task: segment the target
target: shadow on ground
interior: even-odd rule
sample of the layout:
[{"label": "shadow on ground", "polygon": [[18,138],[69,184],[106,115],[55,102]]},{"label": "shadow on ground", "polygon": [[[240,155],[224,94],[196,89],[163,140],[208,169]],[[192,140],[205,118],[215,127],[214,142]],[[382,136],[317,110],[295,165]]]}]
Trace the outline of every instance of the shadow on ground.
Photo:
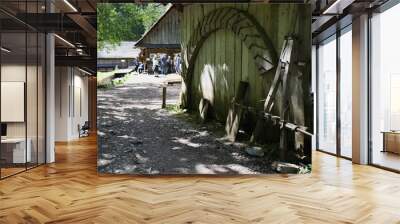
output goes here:
[{"label": "shadow on ground", "polygon": [[[244,153],[243,145],[226,142],[220,139],[216,134],[212,133],[205,127],[191,123],[184,119],[178,118],[165,110],[161,109],[161,96],[160,79],[145,77],[142,84],[139,80],[144,76],[135,76],[133,81],[124,86],[103,90],[98,90],[98,170],[102,173],[131,174],[248,174],[271,173],[270,164],[265,158],[251,157]],[[180,85],[168,86],[167,104],[174,104],[178,101]]]}]

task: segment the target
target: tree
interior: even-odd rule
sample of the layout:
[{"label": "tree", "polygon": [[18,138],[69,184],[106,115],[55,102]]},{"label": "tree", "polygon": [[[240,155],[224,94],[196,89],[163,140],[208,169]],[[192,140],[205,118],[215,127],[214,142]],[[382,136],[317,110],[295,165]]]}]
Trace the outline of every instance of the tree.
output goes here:
[{"label": "tree", "polygon": [[97,5],[97,18],[98,22],[97,33],[98,48],[100,49],[104,48],[106,43],[113,45],[117,45],[122,41],[134,41],[139,39],[144,34],[146,30],[150,28],[167,9],[167,5],[153,3],[145,4],[119,3],[102,3]]}]

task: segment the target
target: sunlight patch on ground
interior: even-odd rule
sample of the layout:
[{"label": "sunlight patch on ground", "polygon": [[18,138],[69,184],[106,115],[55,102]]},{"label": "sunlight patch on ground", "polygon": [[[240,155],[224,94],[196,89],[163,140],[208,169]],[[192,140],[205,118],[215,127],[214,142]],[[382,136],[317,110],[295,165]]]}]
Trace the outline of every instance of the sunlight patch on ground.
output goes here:
[{"label": "sunlight patch on ground", "polygon": [[101,136],[105,136],[107,134],[99,130],[97,132],[97,135],[101,137]]},{"label": "sunlight patch on ground", "polygon": [[111,164],[112,160],[104,159],[99,159],[98,162],[98,166],[105,166]]},{"label": "sunlight patch on ground", "polygon": [[137,140],[137,137],[125,135],[121,135],[123,136],[116,136],[119,138],[128,139]]},{"label": "sunlight patch on ground", "polygon": [[179,138],[175,137],[173,141],[174,142],[186,145],[190,147],[197,148],[201,147],[202,145],[198,143],[194,143],[189,140],[191,139]]},{"label": "sunlight patch on ground", "polygon": [[196,164],[195,168],[197,173],[200,174],[217,174],[232,173],[232,171],[233,171],[238,174],[253,174],[258,173],[244,166],[237,164],[220,165],[214,164],[210,165],[202,164]]},{"label": "sunlight patch on ground", "polygon": [[175,146],[171,148],[173,149],[171,150],[179,150],[183,148],[179,146]]},{"label": "sunlight patch on ground", "polygon": [[149,159],[140,155],[139,153],[135,153],[136,158],[137,158],[140,163],[146,163]]}]

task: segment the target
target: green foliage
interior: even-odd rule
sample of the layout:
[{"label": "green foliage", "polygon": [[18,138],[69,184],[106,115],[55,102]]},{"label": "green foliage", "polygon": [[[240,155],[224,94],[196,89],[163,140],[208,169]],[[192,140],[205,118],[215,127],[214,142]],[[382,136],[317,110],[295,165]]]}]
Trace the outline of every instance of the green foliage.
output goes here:
[{"label": "green foliage", "polygon": [[102,78],[100,82],[99,80],[97,83],[97,88],[102,89],[108,89],[113,87],[118,86],[125,84],[125,82],[131,78],[136,73],[129,73],[124,76],[125,77],[119,78],[113,79],[113,78],[115,71],[111,72],[105,72],[107,73],[99,72],[97,74],[97,78],[101,77]]},{"label": "green foliage", "polygon": [[176,104],[167,104],[165,109],[169,112],[173,114],[182,114],[186,112],[185,110],[180,107],[180,105]]},{"label": "green foliage", "polygon": [[107,42],[112,45],[116,45],[123,41],[134,41],[139,39],[144,34],[146,30],[150,28],[167,9],[168,6],[161,4],[152,3],[144,4],[120,3],[99,3],[97,6],[97,18],[98,22],[97,33],[98,48],[102,50]]},{"label": "green foliage", "polygon": [[300,168],[299,174],[310,174],[312,169],[312,165],[310,164],[303,166]]},{"label": "green foliage", "polygon": [[97,75],[97,87],[100,88],[111,88],[112,86],[112,79],[114,75],[115,71],[111,71],[113,72],[98,72]]}]

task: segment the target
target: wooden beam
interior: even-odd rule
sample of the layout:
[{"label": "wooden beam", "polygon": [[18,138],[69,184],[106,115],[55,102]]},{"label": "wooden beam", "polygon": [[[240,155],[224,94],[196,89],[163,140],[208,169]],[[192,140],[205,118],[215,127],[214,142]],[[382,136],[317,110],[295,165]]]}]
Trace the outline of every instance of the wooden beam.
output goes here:
[{"label": "wooden beam", "polygon": [[88,38],[86,38],[86,41],[92,46],[96,46],[97,42],[96,43],[97,37],[97,31],[87,20],[87,19],[80,14],[68,14],[68,17],[72,20],[83,29],[88,36]]},{"label": "wooden beam", "polygon": [[243,107],[237,106],[237,104],[243,104],[245,101],[246,95],[248,91],[249,83],[247,82],[242,81],[239,83],[239,87],[234,98],[233,98],[227,117],[225,129],[227,134],[227,138],[231,141],[235,141],[239,130],[239,127],[243,111]]}]

